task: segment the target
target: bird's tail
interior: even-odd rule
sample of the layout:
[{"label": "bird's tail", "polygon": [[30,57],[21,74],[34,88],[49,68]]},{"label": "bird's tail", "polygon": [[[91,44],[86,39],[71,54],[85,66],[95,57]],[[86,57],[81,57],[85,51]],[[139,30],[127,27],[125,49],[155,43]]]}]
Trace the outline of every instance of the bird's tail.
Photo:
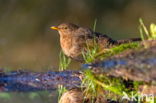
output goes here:
[{"label": "bird's tail", "polygon": [[129,38],[131,39],[118,40],[117,39],[117,44],[120,44],[133,42],[141,41],[141,38]]}]

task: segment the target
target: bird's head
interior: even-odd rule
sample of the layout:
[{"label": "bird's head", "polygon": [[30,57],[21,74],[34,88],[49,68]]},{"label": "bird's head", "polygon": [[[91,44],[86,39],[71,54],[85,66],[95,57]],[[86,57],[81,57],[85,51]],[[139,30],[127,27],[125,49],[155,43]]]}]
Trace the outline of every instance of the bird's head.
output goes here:
[{"label": "bird's head", "polygon": [[51,29],[56,30],[58,31],[60,35],[68,35],[73,34],[71,33],[79,28],[80,27],[76,25],[71,23],[63,23],[57,26],[52,26]]}]

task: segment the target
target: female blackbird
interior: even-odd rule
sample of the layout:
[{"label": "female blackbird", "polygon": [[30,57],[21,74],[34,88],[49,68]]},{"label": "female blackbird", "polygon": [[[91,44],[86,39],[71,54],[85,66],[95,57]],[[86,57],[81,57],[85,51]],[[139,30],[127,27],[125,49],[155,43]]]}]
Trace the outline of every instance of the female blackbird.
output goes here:
[{"label": "female blackbird", "polygon": [[82,52],[86,52],[87,51],[86,46],[93,47],[95,43],[96,41],[96,43],[100,49],[101,50],[107,49],[113,46],[114,45],[123,44],[121,43],[126,43],[134,41],[138,41],[142,39],[138,38],[125,40],[114,40],[106,35],[96,32],[88,28],[83,27],[70,23],[63,23],[57,26],[52,26],[51,29],[56,30],[59,32],[60,36],[60,41],[61,47],[65,55],[74,59],[79,60],[83,60],[82,56]]}]

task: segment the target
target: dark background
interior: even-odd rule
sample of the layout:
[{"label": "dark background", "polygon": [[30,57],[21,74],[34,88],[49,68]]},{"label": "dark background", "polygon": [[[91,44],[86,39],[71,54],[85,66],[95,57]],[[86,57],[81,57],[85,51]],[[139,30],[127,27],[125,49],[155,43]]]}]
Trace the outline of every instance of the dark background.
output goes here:
[{"label": "dark background", "polygon": [[[50,30],[50,26],[59,24],[63,22],[71,22],[80,25],[92,28],[94,23],[95,19],[97,19],[97,24],[96,31],[101,32],[107,34],[115,39],[120,39],[134,37],[139,37],[139,32],[138,28],[139,22],[139,17],[143,18],[144,22],[148,25],[153,22],[156,22],[156,0],[0,0],[0,68],[18,69],[22,69],[20,68],[38,71],[44,71],[50,69],[57,69],[59,60],[60,45],[59,44],[59,36],[57,32]],[[73,66],[70,67],[73,68]]]}]

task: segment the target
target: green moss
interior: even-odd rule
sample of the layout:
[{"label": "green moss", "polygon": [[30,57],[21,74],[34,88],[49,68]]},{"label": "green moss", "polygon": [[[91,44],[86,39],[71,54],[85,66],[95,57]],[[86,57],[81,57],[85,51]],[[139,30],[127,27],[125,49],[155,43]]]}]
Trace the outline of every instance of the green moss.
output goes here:
[{"label": "green moss", "polygon": [[[118,100],[122,98],[126,93],[127,96],[131,96],[132,92],[135,94],[138,94],[135,96],[139,96],[138,91],[138,87],[143,84],[143,82],[133,81],[130,82],[130,81],[123,80],[122,78],[109,77],[103,74],[94,74],[91,70],[88,70],[84,71],[84,73],[85,76],[82,81],[82,87],[86,87],[84,91],[86,97],[94,99],[100,96],[101,95],[105,96],[105,98],[109,98],[113,100]],[[127,85],[132,85],[128,87],[127,86]],[[130,84],[126,84],[126,82],[128,83]]]},{"label": "green moss", "polygon": [[102,50],[103,51],[100,51],[98,46],[95,42],[94,45],[91,49],[87,44],[87,53],[82,52],[84,53],[82,53],[85,63],[89,63],[94,62],[94,61],[99,59],[102,60],[103,60],[109,57],[120,53],[126,50],[131,49],[135,49],[140,47],[140,44],[137,42],[133,42],[131,43],[127,43],[115,46],[111,48]]},{"label": "green moss", "polygon": [[[121,78],[115,78],[109,77],[103,74],[94,74],[91,70],[88,70],[84,71],[84,78],[82,82],[82,86],[86,86],[85,91],[86,96],[91,96],[91,98],[95,98],[99,96],[101,91],[105,92],[106,90],[107,94],[102,94],[106,96],[106,98],[117,99],[121,99],[124,94],[123,93],[130,95],[131,91],[132,92],[131,88],[127,88],[124,82],[126,82]],[[92,62],[98,59],[102,59],[102,60],[109,57],[120,53],[126,50],[131,49],[138,49],[140,46],[141,45],[137,42],[131,42],[133,43],[128,43],[119,45],[111,48],[107,50],[101,54],[98,54],[98,47],[94,47],[92,51],[91,49],[88,50],[89,52],[85,54],[83,54],[85,58],[86,62],[86,63],[91,62]],[[132,82],[133,88],[133,92],[136,93],[137,93],[138,87],[139,86],[141,82],[140,82],[134,81],[136,82]]]},{"label": "green moss", "polygon": [[107,58],[114,55],[118,54],[126,50],[131,49],[135,49],[140,47],[138,42],[131,42],[133,43],[128,43],[119,45],[112,48],[111,48],[104,53],[100,55],[100,58],[103,59]]}]

